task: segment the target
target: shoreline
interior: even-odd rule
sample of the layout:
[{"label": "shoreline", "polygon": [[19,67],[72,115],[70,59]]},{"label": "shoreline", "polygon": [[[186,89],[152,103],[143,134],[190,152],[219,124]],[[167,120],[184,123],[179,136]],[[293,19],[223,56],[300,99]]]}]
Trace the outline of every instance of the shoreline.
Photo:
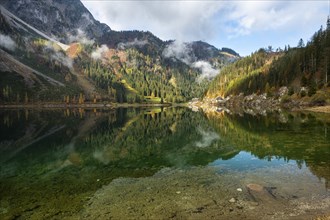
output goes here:
[{"label": "shoreline", "polygon": [[193,100],[188,103],[189,107],[194,110],[201,109],[206,112],[223,111],[221,110],[225,109],[232,112],[245,112],[253,114],[260,114],[264,115],[268,112],[280,111],[282,110],[295,112],[299,111],[301,112],[305,111],[323,113],[330,113],[330,90],[325,89],[317,91],[313,96],[303,96],[301,97],[296,94],[290,95],[288,93],[288,87],[281,87],[277,93],[272,95],[268,95],[267,93],[259,94],[254,93],[249,95],[244,95],[242,92],[238,95],[230,95],[226,97],[219,96],[217,97],[205,97],[200,100],[198,99]]},{"label": "shoreline", "polygon": [[[93,108],[108,108],[106,109],[121,108],[142,107],[163,107],[176,106],[175,104],[169,103],[162,104],[154,103],[135,103],[131,104],[127,103],[92,103],[76,104],[72,104],[50,103],[32,103],[30,104],[0,104],[0,109],[53,109],[60,108],[58,109],[75,108],[82,108],[86,109]],[[181,106],[183,105],[179,105],[177,106]]]},{"label": "shoreline", "polygon": [[[0,110],[3,109],[68,109],[79,108],[88,109],[92,109],[96,108],[101,109],[129,108],[154,107],[181,107],[196,108],[200,108],[206,111],[215,110],[214,107],[232,107],[234,106],[221,105],[217,105],[213,103],[203,102],[199,102],[199,105],[192,105],[188,103],[166,103],[162,104],[156,103],[130,103],[132,104],[126,103],[95,103],[73,104],[49,103],[42,103],[20,104],[0,104]],[[271,109],[275,110],[276,109],[284,109],[290,111],[304,111],[322,113],[330,113],[330,105],[318,106],[308,106],[304,105],[300,106],[296,106],[289,108],[286,106],[278,105],[271,106],[267,110]],[[246,107],[248,108],[252,106],[245,106],[244,102],[242,102],[237,107],[237,102],[234,109],[238,107]]]},{"label": "shoreline", "polygon": [[324,113],[330,113],[330,105],[326,105],[324,106],[315,106],[304,108],[301,110],[313,112]]}]

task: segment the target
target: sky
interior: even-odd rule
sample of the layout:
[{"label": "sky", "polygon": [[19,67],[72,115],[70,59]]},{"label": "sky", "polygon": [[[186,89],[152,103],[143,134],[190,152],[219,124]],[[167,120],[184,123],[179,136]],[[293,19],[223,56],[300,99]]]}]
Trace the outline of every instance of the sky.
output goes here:
[{"label": "sky", "polygon": [[142,1],[136,0],[81,0],[85,6],[93,15],[98,20],[109,25],[112,30],[136,30],[149,31],[158,37],[163,40],[175,40],[187,42],[201,40],[209,43],[218,48],[226,47],[231,48],[243,56],[249,55],[260,48],[265,48],[271,46],[275,49],[279,47],[284,48],[286,44],[292,47],[297,46],[299,40],[302,38],[306,43],[321,26],[326,27],[326,21],[330,11],[329,0],[257,0],[253,1],[245,0],[236,0],[232,1],[228,0],[172,0],[158,1],[146,0]]}]

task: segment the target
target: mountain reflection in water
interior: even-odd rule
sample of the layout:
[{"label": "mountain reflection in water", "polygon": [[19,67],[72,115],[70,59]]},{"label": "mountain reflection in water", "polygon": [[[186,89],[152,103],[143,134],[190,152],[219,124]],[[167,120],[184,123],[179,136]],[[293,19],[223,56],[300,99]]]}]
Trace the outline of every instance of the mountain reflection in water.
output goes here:
[{"label": "mountain reflection in water", "polygon": [[[294,163],[298,168],[307,167],[313,175],[325,181],[325,188],[330,189],[330,133],[330,121],[325,115],[296,113],[273,113],[266,116],[234,115],[220,113],[206,114],[191,111],[185,108],[121,108],[109,110],[94,109],[90,110],[76,109],[54,110],[0,110],[0,183],[1,205],[0,216],[21,211],[22,207],[28,208],[46,194],[48,199],[46,205],[50,210],[54,205],[61,210],[78,211],[84,204],[84,198],[118,177],[144,177],[151,176],[165,167],[176,168],[183,168],[199,166],[222,166],[227,168],[226,172],[250,170],[265,166],[274,167],[287,163]],[[61,206],[60,200],[72,199],[72,207]]]}]

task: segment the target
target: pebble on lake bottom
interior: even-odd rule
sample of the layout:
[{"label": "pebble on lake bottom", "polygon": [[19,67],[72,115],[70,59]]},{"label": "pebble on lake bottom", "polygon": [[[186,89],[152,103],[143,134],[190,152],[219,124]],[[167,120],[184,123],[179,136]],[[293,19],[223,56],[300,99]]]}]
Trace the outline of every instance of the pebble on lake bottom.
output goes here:
[{"label": "pebble on lake bottom", "polygon": [[229,202],[234,203],[236,202],[235,198],[231,198],[229,201]]}]

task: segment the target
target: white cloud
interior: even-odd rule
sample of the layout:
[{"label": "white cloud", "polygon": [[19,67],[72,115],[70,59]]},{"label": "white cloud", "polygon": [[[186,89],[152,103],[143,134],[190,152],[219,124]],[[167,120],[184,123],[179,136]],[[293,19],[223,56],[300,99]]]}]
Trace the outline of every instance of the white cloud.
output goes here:
[{"label": "white cloud", "polygon": [[94,60],[101,59],[103,54],[107,52],[108,50],[109,52],[109,48],[105,45],[101,45],[101,47],[99,47],[91,53],[91,56]]},{"label": "white cloud", "polygon": [[192,67],[200,69],[202,72],[202,74],[198,77],[197,81],[199,82],[204,79],[211,79],[215,77],[215,76],[219,74],[220,70],[217,69],[212,67],[212,66],[209,62],[203,61],[197,61],[192,64]]},{"label": "white cloud", "polygon": [[66,55],[65,53],[61,51],[57,51],[54,47],[54,43],[49,41],[47,41],[47,43],[44,48],[44,52],[50,54],[50,58],[51,60],[55,60],[66,66],[70,68],[73,68],[73,60],[67,56]]},{"label": "white cloud", "polygon": [[194,55],[192,47],[187,43],[185,43],[181,41],[176,40],[168,45],[167,46],[163,51],[163,56],[167,58],[171,58],[172,57],[177,59],[187,64],[187,65],[191,65],[196,59]]},{"label": "white cloud", "polygon": [[197,60],[197,59],[194,54],[191,44],[179,41],[174,41],[166,47],[163,51],[162,55],[167,58],[175,58],[183,62],[191,67],[198,69],[203,73],[198,77],[197,82],[199,82],[204,79],[211,79],[217,75],[218,73],[219,75],[219,69],[214,68],[209,62],[202,60]]},{"label": "white cloud", "polygon": [[82,1],[86,7],[90,9],[96,19],[98,19],[107,24],[114,30],[148,30],[154,33],[162,39],[165,40],[176,38],[175,39],[193,40],[202,39],[207,35],[215,35],[214,28],[210,26],[211,19],[222,5],[218,2],[206,1]]},{"label": "white cloud", "polygon": [[92,39],[87,38],[87,37],[84,31],[80,29],[78,29],[76,30],[77,34],[76,35],[68,34],[68,39],[69,43],[78,42],[82,43],[80,44],[90,45],[95,43],[96,42]]},{"label": "white cloud", "polygon": [[[317,23],[320,25],[324,22],[326,15],[326,11],[327,3],[320,1],[234,1],[230,3],[230,10],[225,13],[227,18],[226,22],[230,24],[225,27],[229,38],[243,36],[253,34],[257,32],[263,32],[276,31],[283,32],[284,37],[289,31],[293,30],[296,32],[301,33],[303,28],[309,25]],[[324,14],[323,18],[319,15]]]},{"label": "white cloud", "polygon": [[74,67],[73,66],[73,60],[68,57],[64,54],[59,52],[55,52],[55,53],[51,55],[51,59],[56,60],[66,66],[70,68]]},{"label": "white cloud", "polygon": [[14,51],[16,47],[16,45],[14,41],[11,37],[6,35],[0,34],[0,46],[1,46],[9,50]]},{"label": "white cloud", "polygon": [[125,43],[122,42],[118,44],[118,49],[124,50],[124,49],[136,46],[141,47],[149,43],[148,42],[147,40],[137,40],[135,37],[134,41]]},{"label": "white cloud", "polygon": [[[96,1],[83,1],[84,5],[92,12],[94,16],[102,22],[107,23],[113,30],[148,30],[164,40],[175,39],[182,41],[186,41],[201,40],[210,42],[214,44],[218,47],[237,47],[236,39],[240,39],[241,43],[237,49],[246,51],[246,48],[254,48],[250,52],[257,50],[256,44],[246,43],[246,36],[253,36],[262,33],[263,39],[267,38],[272,40],[274,45],[281,41],[290,42],[294,40],[297,42],[301,37],[305,39],[310,37],[320,26],[325,24],[328,11],[328,5],[327,1],[314,1],[310,0],[302,1],[188,1]],[[281,39],[272,37],[275,33],[281,33]],[[260,47],[264,47],[269,45],[261,45],[260,40],[254,40],[259,42]]]}]

